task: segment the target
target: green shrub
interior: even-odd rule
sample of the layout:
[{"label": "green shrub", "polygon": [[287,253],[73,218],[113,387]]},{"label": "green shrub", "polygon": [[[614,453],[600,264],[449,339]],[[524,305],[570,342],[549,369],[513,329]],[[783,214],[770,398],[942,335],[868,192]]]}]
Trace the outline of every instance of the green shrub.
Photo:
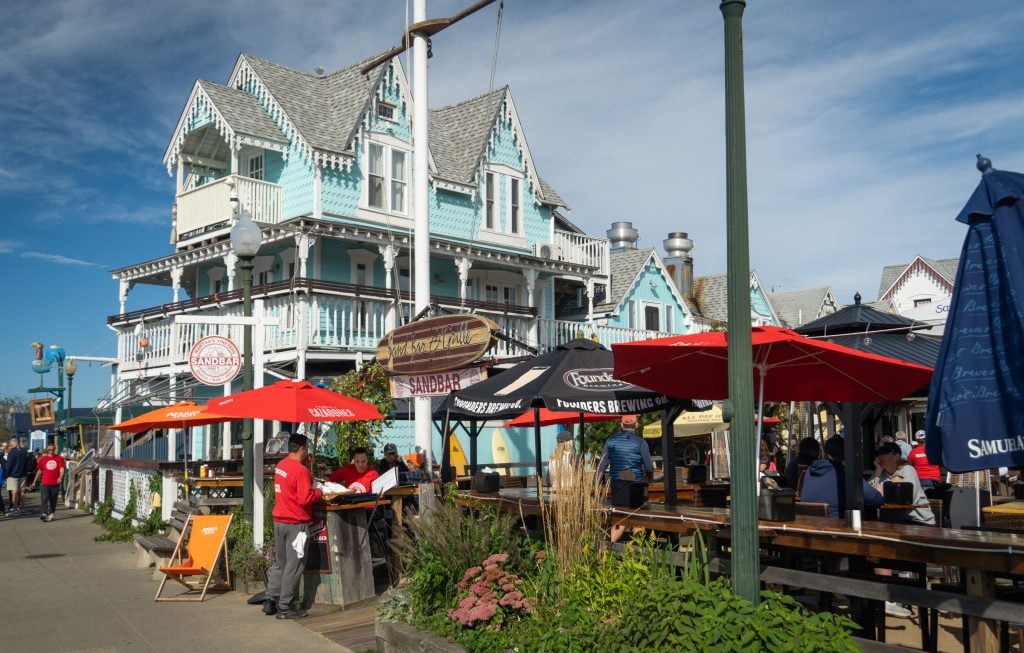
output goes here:
[{"label": "green shrub", "polygon": [[402,534],[399,549],[404,568],[409,570],[406,592],[415,614],[421,619],[427,621],[437,618],[441,624],[447,619],[447,611],[455,606],[456,584],[461,581],[466,570],[493,554],[504,553],[510,555],[504,567],[516,573],[529,569],[532,564],[533,544],[518,534],[513,516],[488,508],[465,510],[449,499],[438,504],[431,512],[406,520],[411,532]]},{"label": "green shrub", "polygon": [[137,510],[139,492],[134,482],[129,481],[129,499],[121,519],[114,519],[112,515],[113,509],[112,499],[107,499],[98,509],[94,522],[105,528],[108,532],[93,539],[97,541],[130,541],[136,532],[133,526],[133,518]]}]

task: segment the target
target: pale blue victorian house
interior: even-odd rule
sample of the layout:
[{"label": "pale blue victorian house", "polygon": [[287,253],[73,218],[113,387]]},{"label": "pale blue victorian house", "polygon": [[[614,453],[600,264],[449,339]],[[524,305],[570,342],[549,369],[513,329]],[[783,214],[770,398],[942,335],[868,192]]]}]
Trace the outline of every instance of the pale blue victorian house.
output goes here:
[{"label": "pale blue victorian house", "polygon": [[[191,88],[163,158],[174,181],[170,255],[112,271],[119,284],[119,313],[107,319],[118,336],[117,367],[110,405],[166,402],[224,394],[239,388],[200,386],[189,371],[188,354],[197,339],[219,333],[241,343],[241,326],[229,322],[242,314],[241,275],[228,235],[238,210],[248,211],[263,232],[253,271],[253,314],[257,322],[253,355],[257,380],[338,376],[372,357],[379,338],[412,317],[412,192],[411,95],[399,59],[390,60],[363,76],[360,63],[330,74],[305,72],[242,53],[225,85],[201,80]],[[606,238],[586,235],[558,212],[567,204],[538,173],[508,87],[430,112],[429,191],[432,302],[446,311],[473,311],[494,320],[509,338],[543,350],[585,331],[607,344],[635,339],[641,330],[659,335],[685,331],[693,321],[657,256],[631,256],[623,275],[611,273],[623,264]],[[141,283],[167,287],[167,302],[157,306],[130,307],[131,289]],[[498,359],[528,352],[504,339],[491,354]],[[228,446],[204,440],[202,455],[229,454]],[[620,293],[628,310],[603,311],[603,303]],[[394,435],[403,451],[412,446],[397,431]]]}]

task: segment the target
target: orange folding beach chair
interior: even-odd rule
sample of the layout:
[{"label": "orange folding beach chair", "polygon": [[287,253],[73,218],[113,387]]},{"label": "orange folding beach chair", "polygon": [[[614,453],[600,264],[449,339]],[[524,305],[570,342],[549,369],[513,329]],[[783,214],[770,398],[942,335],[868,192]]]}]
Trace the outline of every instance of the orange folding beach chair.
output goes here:
[{"label": "orange folding beach chair", "polygon": [[[158,568],[164,575],[155,597],[155,601],[203,601],[209,590],[226,591],[231,589],[226,537],[231,521],[231,515],[190,515],[179,539],[171,559],[172,565]],[[161,597],[162,590],[168,579],[172,579],[188,588],[186,592],[170,597]],[[218,563],[223,555],[224,573],[223,579],[216,577]],[[183,559],[183,546],[187,554],[187,558]]]}]

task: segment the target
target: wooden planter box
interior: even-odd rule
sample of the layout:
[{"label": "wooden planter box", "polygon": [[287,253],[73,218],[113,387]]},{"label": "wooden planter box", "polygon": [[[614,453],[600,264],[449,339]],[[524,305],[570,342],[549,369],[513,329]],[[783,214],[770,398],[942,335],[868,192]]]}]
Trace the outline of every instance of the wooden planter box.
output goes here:
[{"label": "wooden planter box", "polygon": [[416,651],[420,653],[466,653],[466,649],[460,645],[438,636],[421,631],[406,623],[375,621],[375,628],[378,653],[406,653],[410,651]]}]

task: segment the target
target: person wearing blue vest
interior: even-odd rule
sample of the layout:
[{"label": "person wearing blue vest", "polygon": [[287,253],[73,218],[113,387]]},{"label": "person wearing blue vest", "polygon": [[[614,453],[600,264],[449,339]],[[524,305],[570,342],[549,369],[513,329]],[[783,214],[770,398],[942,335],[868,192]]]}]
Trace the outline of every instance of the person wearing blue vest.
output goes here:
[{"label": "person wearing blue vest", "polygon": [[[619,481],[635,481],[642,482],[649,481],[653,475],[653,464],[648,443],[636,434],[638,415],[626,415],[621,418],[621,429],[607,439],[605,444],[597,474],[602,477],[607,469],[610,473],[612,485]],[[630,472],[631,474],[623,475],[623,472]]]},{"label": "person wearing blue vest", "polygon": [[[636,434],[638,415],[626,415],[621,418],[621,429],[610,437],[606,441],[598,468],[598,477],[603,479],[606,469],[609,473],[610,484],[613,493],[619,484],[634,482],[649,482],[653,476],[653,464],[648,443]],[[610,534],[612,543],[619,541],[625,531],[624,526],[613,526]]]}]

